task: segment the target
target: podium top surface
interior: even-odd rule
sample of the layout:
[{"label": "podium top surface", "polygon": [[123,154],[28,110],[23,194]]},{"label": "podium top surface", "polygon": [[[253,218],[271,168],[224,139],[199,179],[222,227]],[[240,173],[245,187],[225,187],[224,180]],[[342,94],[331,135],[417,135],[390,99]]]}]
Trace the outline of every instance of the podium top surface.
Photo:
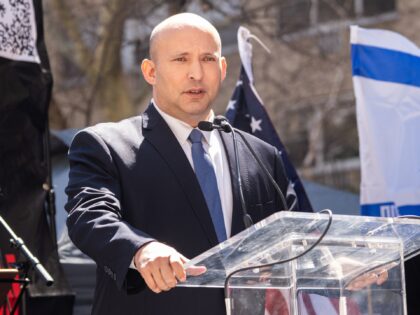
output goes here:
[{"label": "podium top surface", "polygon": [[[186,266],[205,265],[208,271],[199,277],[190,277],[179,286],[222,287],[226,276],[233,271],[246,267],[255,267],[254,269],[236,274],[232,279],[232,284],[251,286],[290,286],[292,282],[300,282],[306,285],[342,286],[364,273],[391,268],[399,264],[401,260],[415,256],[420,249],[420,220],[405,218],[391,218],[337,215],[333,215],[331,225],[322,242],[309,252],[301,257],[288,263],[280,264],[273,267],[259,270],[256,266],[287,259],[300,254],[316,242],[328,224],[329,218],[328,214],[287,212],[278,212],[191,260]],[[269,279],[265,284],[262,278]],[[261,278],[262,273],[267,275]]]}]

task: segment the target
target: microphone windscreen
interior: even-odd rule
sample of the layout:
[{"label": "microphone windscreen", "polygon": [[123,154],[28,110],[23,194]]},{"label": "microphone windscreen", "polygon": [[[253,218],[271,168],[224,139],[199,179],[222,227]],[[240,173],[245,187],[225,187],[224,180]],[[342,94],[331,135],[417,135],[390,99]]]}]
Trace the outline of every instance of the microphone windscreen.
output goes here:
[{"label": "microphone windscreen", "polygon": [[214,128],[213,123],[212,123],[208,121],[200,121],[198,124],[198,128],[203,131],[212,131]]}]

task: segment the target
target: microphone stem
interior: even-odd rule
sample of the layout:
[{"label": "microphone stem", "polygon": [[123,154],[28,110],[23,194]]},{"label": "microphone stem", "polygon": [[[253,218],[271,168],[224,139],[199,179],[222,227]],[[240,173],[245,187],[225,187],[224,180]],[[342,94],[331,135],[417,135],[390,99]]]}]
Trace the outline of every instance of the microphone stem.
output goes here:
[{"label": "microphone stem", "polygon": [[36,272],[45,282],[47,286],[51,286],[54,282],[54,280],[48,272],[43,266],[37,258],[30,251],[26,246],[23,240],[16,235],[12,229],[0,215],[0,226],[2,226],[11,237],[10,242],[13,246],[21,252],[28,260],[32,267]]},{"label": "microphone stem", "polygon": [[243,192],[242,179],[241,177],[240,166],[238,155],[238,151],[236,139],[236,132],[235,132],[232,127],[232,134],[234,150],[235,159],[237,175],[241,205],[242,210],[243,214],[243,220],[246,228],[249,228],[253,223],[251,218],[249,214],[248,213],[247,209]]},{"label": "microphone stem", "polygon": [[241,133],[242,132],[238,132],[240,136],[246,145],[251,154],[257,162],[261,168],[270,180],[278,194],[279,195],[285,210],[289,211],[285,197],[277,183],[272,176],[264,164],[253,149],[249,143]]}]

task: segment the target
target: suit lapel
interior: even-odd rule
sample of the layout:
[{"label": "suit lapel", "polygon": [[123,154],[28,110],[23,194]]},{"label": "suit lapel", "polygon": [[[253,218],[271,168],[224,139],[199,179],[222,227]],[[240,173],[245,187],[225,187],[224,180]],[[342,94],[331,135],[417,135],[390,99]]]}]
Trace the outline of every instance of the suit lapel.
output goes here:
[{"label": "suit lapel", "polygon": [[[231,226],[231,236],[236,234],[245,229],[245,225],[244,225],[239,192],[238,177],[235,158],[234,147],[232,134],[223,132],[219,132],[221,137],[228,160],[231,177],[231,181],[233,198],[232,221]],[[246,185],[242,179],[242,186]],[[241,163],[242,168],[245,166]],[[238,151],[239,149],[239,142],[238,144]]]},{"label": "suit lapel", "polygon": [[212,246],[218,244],[216,233],[203,195],[194,172],[178,141],[164,120],[151,103],[143,115],[143,134],[145,138],[159,153],[169,166],[184,192],[193,211],[201,225],[209,241]]}]

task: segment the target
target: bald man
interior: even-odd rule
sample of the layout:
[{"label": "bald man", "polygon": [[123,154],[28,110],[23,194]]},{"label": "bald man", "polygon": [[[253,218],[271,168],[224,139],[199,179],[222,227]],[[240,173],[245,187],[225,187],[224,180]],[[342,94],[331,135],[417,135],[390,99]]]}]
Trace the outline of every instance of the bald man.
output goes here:
[{"label": "bald man", "polygon": [[[185,12],[168,18],[155,27],[150,38],[150,59],[142,60],[141,69],[145,80],[152,86],[153,98],[147,110],[141,115],[116,123],[106,123],[87,128],[76,135],[69,152],[70,168],[69,184],[66,190],[69,198],[66,209],[69,213],[67,223],[70,237],[77,246],[97,263],[97,278],[93,314],[124,314],[155,315],[182,314],[225,315],[222,289],[176,288],[176,284],[206,271],[199,267],[184,270],[184,265],[187,260],[198,255],[245,228],[241,213],[232,135],[217,131],[203,132],[196,129],[199,121],[213,121],[212,104],[226,75],[226,60],[221,54],[220,36],[214,26],[200,16]],[[238,140],[239,156],[244,187],[244,193],[249,213],[254,223],[283,208],[273,187],[249,154],[243,142]],[[251,136],[245,136],[257,152],[286,195],[288,184],[277,149]],[[289,189],[289,201],[294,201]],[[203,180],[204,168],[207,172]]]}]

